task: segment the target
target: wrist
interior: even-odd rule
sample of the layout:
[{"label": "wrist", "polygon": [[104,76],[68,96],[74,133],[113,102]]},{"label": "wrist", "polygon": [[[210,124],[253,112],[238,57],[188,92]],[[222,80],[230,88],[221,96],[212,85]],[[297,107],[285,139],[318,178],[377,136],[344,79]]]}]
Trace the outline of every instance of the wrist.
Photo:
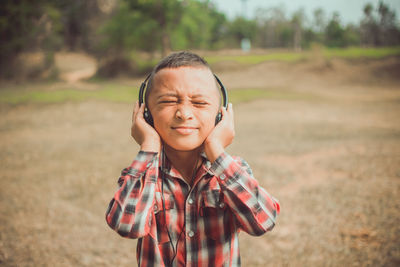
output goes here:
[{"label": "wrist", "polygon": [[155,152],[159,153],[161,148],[161,144],[158,142],[151,141],[147,142],[143,142],[140,147],[140,150],[150,152]]},{"label": "wrist", "polygon": [[206,153],[208,159],[212,164],[218,157],[218,156],[225,152],[224,148],[221,143],[217,142],[214,142],[210,140],[206,140],[204,148],[204,152]]}]

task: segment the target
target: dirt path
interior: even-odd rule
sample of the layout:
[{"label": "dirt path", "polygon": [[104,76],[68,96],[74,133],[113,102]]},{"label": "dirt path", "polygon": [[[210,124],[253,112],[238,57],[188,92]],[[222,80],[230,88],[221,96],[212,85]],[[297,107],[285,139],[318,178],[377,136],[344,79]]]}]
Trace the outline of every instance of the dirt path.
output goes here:
[{"label": "dirt path", "polygon": [[63,81],[69,83],[76,83],[82,80],[90,78],[96,73],[97,69],[97,63],[95,59],[87,55],[79,53],[65,52],[56,53],[55,58],[55,64],[59,72],[59,78]]},{"label": "dirt path", "polygon": [[[372,75],[380,70],[395,68],[398,59],[384,61],[371,61],[357,66],[333,61],[334,66],[319,72],[322,63],[288,65],[275,63],[258,65],[240,72],[232,71],[223,72],[219,76],[230,89],[249,87],[272,87],[316,94],[321,98],[259,100],[235,105],[236,137],[228,152],[243,156],[251,165],[255,175],[262,185],[281,201],[282,209],[276,228],[270,233],[258,238],[241,233],[242,266],[398,266],[400,262],[399,194],[400,190],[400,82],[389,75]],[[0,266],[136,266],[135,241],[123,239],[109,229],[104,220],[105,210],[114,192],[119,173],[134,157],[138,148],[129,135],[130,105],[105,102],[89,101],[85,102],[44,105],[21,105],[12,107],[2,106],[0,110],[0,159],[1,163],[0,198]]]}]

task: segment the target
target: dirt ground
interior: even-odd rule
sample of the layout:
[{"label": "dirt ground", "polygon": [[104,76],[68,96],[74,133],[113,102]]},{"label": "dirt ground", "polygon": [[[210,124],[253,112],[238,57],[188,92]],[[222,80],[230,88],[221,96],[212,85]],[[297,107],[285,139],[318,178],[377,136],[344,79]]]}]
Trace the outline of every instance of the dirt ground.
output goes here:
[{"label": "dirt ground", "polygon": [[[244,233],[240,234],[242,266],[400,266],[400,260],[400,76],[400,58],[348,62],[341,60],[288,63],[265,63],[243,69],[234,66],[217,74],[230,90],[241,88],[270,88],[304,93],[304,98],[279,98],[263,99],[235,105],[236,139],[229,149],[230,154],[240,155],[248,161],[261,185],[281,201],[281,214],[273,231],[260,237],[251,237]],[[122,238],[107,226],[103,216],[117,186],[119,172],[137,155],[138,147],[129,134],[132,105],[98,101],[52,104],[0,105],[0,266],[136,266],[135,241]],[[132,86],[137,86],[139,81],[131,80]]]}]

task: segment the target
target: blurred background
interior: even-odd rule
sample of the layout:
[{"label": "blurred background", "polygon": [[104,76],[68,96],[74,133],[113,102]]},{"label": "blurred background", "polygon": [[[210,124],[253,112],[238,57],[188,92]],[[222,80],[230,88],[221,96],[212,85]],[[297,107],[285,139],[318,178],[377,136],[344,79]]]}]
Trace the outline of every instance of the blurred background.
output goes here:
[{"label": "blurred background", "polygon": [[[145,1],[127,0],[60,0],[12,1],[4,0],[1,6],[1,19],[0,74],[2,79],[54,79],[73,67],[74,61],[78,65],[84,64],[83,54],[90,56],[96,67],[89,74],[89,65],[85,78],[91,77],[94,73],[99,77],[113,77],[124,74],[129,76],[147,73],[158,60],[172,51],[188,49],[206,51],[220,51],[222,55],[227,55],[226,50],[241,48],[243,52],[258,51],[268,49],[283,49],[293,51],[354,47],[384,47],[400,45],[400,34],[399,21],[395,13],[400,11],[399,1],[304,1],[216,0],[212,1],[172,0],[168,1],[154,0]],[[79,58],[68,58],[68,52],[78,52],[82,54]]]},{"label": "blurred background", "polygon": [[240,234],[242,266],[400,266],[399,194],[400,190],[400,1],[245,0],[2,0],[0,6],[0,266],[136,266],[136,241],[121,238],[106,225],[104,214],[116,188],[120,171],[131,163],[139,148],[130,135],[131,114],[140,84],[158,61],[171,52],[181,50],[193,51],[204,57],[224,84],[235,110],[236,137],[228,152],[246,158],[262,186],[281,202],[281,213],[274,231],[261,237]]}]

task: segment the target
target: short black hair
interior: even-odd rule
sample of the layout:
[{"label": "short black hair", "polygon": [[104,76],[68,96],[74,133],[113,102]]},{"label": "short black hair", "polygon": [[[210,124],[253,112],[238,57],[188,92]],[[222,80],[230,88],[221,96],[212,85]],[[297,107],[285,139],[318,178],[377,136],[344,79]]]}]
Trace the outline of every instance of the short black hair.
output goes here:
[{"label": "short black hair", "polygon": [[156,73],[162,69],[167,68],[176,68],[184,66],[190,66],[194,67],[199,66],[197,67],[203,66],[209,68],[211,67],[208,64],[205,59],[194,53],[187,51],[182,51],[178,52],[172,53],[163,59],[154,67],[153,72]]},{"label": "short black hair", "polygon": [[182,51],[178,52],[175,52],[162,59],[153,69],[151,73],[148,81],[145,96],[146,107],[147,105],[147,101],[150,91],[151,93],[153,80],[156,74],[161,70],[167,68],[191,67],[205,67],[211,71],[210,67],[206,60],[198,55],[192,52],[186,51]]}]

